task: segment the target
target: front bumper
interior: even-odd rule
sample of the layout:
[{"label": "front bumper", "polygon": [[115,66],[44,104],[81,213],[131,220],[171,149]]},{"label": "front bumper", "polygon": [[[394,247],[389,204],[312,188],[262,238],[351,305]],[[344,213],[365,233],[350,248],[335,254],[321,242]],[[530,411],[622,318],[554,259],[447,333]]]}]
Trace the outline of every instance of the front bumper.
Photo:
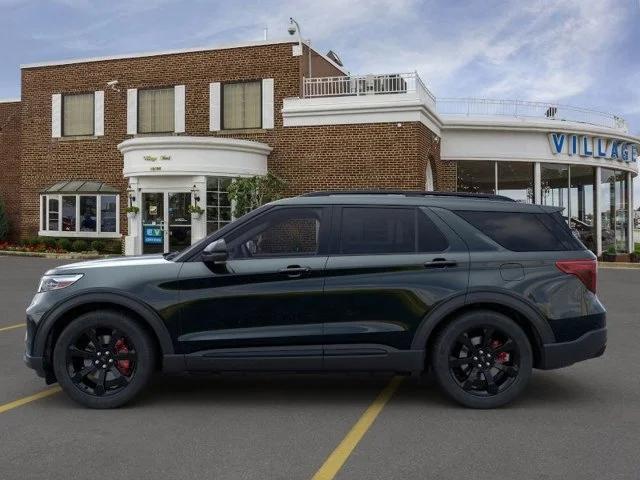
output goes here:
[{"label": "front bumper", "polygon": [[46,376],[46,372],[44,366],[44,361],[43,357],[32,356],[27,353],[23,354],[23,359],[26,365],[37,373],[38,376],[45,378]]},{"label": "front bumper", "polygon": [[607,341],[607,327],[590,331],[575,340],[567,342],[548,344],[543,345],[542,352],[542,357],[539,363],[538,368],[547,370],[559,368],[571,365],[577,362],[601,356],[605,352]]}]

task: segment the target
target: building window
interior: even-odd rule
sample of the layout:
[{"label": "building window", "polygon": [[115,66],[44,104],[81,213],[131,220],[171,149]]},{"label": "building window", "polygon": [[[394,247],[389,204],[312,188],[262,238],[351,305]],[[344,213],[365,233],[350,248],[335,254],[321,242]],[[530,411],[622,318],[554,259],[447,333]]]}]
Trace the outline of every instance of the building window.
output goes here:
[{"label": "building window", "polygon": [[138,90],[138,133],[165,133],[174,132],[175,108],[175,89],[172,87],[168,88]]},{"label": "building window", "polygon": [[495,194],[496,182],[496,162],[486,161],[457,161],[457,191],[462,192],[478,193]]},{"label": "building window", "polygon": [[628,185],[626,172],[602,168],[601,170],[600,203],[602,230],[602,248],[604,253],[628,252],[627,240],[628,230]]},{"label": "building window", "polygon": [[100,195],[70,194],[41,194],[42,214],[44,218],[40,221],[42,228],[40,234],[45,235],[65,237],[118,237],[119,222],[119,196],[111,194]]},{"label": "building window", "polygon": [[511,198],[517,202],[534,204],[534,164],[529,162],[497,162],[497,178],[498,194]]},{"label": "building window", "polygon": [[228,197],[227,192],[228,187],[232,180],[227,177],[207,177],[207,197],[206,204],[207,226],[207,234],[213,233],[231,221],[232,217],[232,211],[231,204]]},{"label": "building window", "polygon": [[81,94],[72,94],[63,96],[62,114],[62,136],[89,136],[94,135],[94,110],[95,104],[94,97],[94,93],[85,93]]},{"label": "building window", "polygon": [[541,175],[541,200],[542,205],[561,207],[563,216],[568,217],[569,194],[568,192],[569,180],[569,166],[561,164],[551,164],[541,163],[540,167]]},{"label": "building window", "polygon": [[570,222],[570,226],[586,247],[595,252],[597,247],[596,242],[596,235],[594,218],[595,190],[595,170],[593,167],[577,165],[570,165],[570,194],[569,198]]},{"label": "building window", "polygon": [[255,81],[253,82],[230,83],[223,85],[222,129],[244,129],[261,128],[262,124],[262,81]]}]

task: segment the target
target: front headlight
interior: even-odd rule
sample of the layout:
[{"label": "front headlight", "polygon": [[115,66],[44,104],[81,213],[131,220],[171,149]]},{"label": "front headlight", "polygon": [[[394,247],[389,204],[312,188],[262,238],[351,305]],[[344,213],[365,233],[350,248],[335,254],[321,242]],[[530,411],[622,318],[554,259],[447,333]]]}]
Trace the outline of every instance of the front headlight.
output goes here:
[{"label": "front headlight", "polygon": [[41,278],[38,288],[38,293],[61,289],[65,288],[73,284],[82,278],[83,274],[77,274],[73,275],[46,275]]}]

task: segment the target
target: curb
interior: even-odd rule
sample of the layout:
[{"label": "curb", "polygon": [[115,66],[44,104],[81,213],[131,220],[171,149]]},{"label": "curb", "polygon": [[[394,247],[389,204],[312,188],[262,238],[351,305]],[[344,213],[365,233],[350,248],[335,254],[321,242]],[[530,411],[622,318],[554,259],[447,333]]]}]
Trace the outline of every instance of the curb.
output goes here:
[{"label": "curb", "polygon": [[618,262],[603,262],[601,261],[597,263],[599,267],[607,269],[640,269],[640,263]]},{"label": "curb", "polygon": [[103,259],[121,256],[119,255],[86,254],[78,253],[58,253],[36,252],[28,252],[5,250],[0,250],[0,256],[34,257],[53,259],[82,260]]}]

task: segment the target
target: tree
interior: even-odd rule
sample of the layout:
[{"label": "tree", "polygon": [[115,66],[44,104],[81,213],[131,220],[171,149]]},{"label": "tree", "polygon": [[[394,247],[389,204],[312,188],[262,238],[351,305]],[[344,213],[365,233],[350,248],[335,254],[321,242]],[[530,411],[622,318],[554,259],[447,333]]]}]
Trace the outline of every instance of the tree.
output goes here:
[{"label": "tree", "polygon": [[234,217],[238,218],[247,213],[267,203],[281,198],[285,185],[284,181],[271,173],[264,176],[242,177],[235,178],[228,188],[228,196],[234,205]]},{"label": "tree", "polygon": [[9,220],[7,216],[4,202],[0,197],[0,241],[6,240],[9,232]]}]

